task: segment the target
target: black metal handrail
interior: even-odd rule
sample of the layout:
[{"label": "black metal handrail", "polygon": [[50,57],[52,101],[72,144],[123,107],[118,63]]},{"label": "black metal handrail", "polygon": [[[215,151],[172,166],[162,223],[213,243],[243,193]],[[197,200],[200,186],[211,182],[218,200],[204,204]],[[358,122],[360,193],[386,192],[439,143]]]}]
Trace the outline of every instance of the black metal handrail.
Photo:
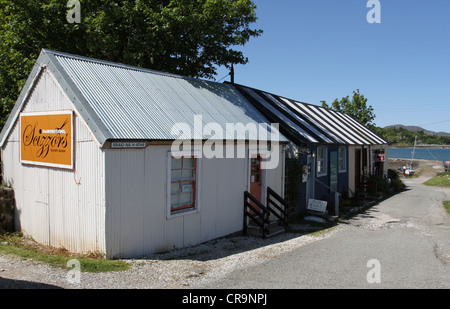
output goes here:
[{"label": "black metal handrail", "polygon": [[[243,231],[245,236],[247,233],[247,218],[249,218],[256,224],[261,227],[262,231],[262,237],[265,238],[268,231],[268,225],[270,224],[269,220],[270,210],[266,207],[252,195],[248,191],[244,191],[244,218]],[[250,199],[251,202],[247,201]],[[254,205],[251,204],[253,201]]]},{"label": "black metal handrail", "polygon": [[[267,189],[267,207],[271,213],[277,217],[283,224],[286,228],[288,225],[288,215],[291,208],[291,207],[287,201],[285,200],[278,194],[272,189],[269,186]],[[279,212],[274,211],[271,207],[274,206],[278,211]],[[273,201],[271,197],[273,197],[279,204],[279,205],[274,201]]]},{"label": "black metal handrail", "polygon": [[291,209],[291,205],[272,189],[268,186],[267,191],[267,202],[265,206],[246,190],[244,193],[244,220],[243,231],[245,236],[247,233],[247,218],[249,218],[262,229],[262,237],[265,238],[267,233],[269,232],[268,227],[270,224],[270,214],[273,214],[287,229],[288,223],[288,216]]}]

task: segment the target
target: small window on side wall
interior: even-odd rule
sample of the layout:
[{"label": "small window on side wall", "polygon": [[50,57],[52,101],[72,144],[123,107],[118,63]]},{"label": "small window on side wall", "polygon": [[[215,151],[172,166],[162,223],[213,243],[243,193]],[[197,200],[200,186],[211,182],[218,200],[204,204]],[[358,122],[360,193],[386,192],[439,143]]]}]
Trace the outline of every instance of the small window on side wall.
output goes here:
[{"label": "small window on side wall", "polygon": [[346,148],[344,147],[340,147],[339,150],[339,162],[338,164],[339,168],[339,172],[346,172],[347,170],[346,150]]},{"label": "small window on side wall", "polygon": [[181,213],[187,211],[196,209],[196,197],[197,175],[197,159],[194,157],[171,157],[170,172],[170,215]]},{"label": "small window on side wall", "polygon": [[327,155],[327,147],[323,146],[319,147],[317,147],[317,176],[323,176],[327,175]]}]

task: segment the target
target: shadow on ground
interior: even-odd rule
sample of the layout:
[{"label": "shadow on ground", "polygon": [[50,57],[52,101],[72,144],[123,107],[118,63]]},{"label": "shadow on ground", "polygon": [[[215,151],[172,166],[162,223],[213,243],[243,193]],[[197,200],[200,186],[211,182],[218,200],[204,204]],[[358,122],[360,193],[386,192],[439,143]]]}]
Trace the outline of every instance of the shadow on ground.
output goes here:
[{"label": "shadow on ground", "polygon": [[27,281],[8,279],[0,277],[0,289],[63,289],[61,288],[56,286],[40,283]]}]

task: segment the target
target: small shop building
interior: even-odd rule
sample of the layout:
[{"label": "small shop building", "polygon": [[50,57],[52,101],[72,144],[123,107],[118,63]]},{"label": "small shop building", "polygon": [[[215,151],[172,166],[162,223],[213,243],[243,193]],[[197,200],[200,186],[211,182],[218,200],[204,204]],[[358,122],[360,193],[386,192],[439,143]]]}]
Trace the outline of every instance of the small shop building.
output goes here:
[{"label": "small shop building", "polygon": [[47,50],[42,51],[0,136],[3,179],[15,192],[16,206],[16,228],[41,243],[75,252],[101,252],[108,258],[132,258],[193,245],[241,231],[244,220],[243,202],[244,192],[249,191],[260,200],[265,202],[268,187],[282,197],[284,193],[284,146],[288,141],[271,124],[233,85],[216,83]]},{"label": "small shop building", "polygon": [[[311,201],[326,201],[330,213],[336,213],[336,206],[343,197],[351,197],[360,191],[365,190],[364,186],[369,175],[376,175],[380,177],[387,177],[387,142],[346,114],[284,97],[256,89],[240,85],[234,85],[270,122],[279,123],[280,132],[289,139],[290,143],[286,150],[285,197],[291,204],[296,205],[300,217],[306,215]],[[337,192],[339,199],[335,198]]]}]

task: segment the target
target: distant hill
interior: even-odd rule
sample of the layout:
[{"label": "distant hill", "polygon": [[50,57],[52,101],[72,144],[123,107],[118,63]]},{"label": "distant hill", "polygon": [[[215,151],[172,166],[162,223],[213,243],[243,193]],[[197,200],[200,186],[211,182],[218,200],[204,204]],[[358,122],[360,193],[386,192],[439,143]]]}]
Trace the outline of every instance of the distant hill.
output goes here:
[{"label": "distant hill", "polygon": [[418,132],[423,131],[425,134],[432,135],[440,137],[442,136],[446,137],[450,137],[450,133],[444,132],[436,132],[427,130],[418,126],[407,126],[399,124],[395,124],[397,125],[392,125],[384,127],[385,129],[394,128],[403,128],[409,131],[416,132]]},{"label": "distant hill", "polygon": [[389,145],[394,146],[413,146],[417,141],[417,145],[450,145],[450,133],[444,132],[435,132],[424,129],[418,126],[407,126],[398,124],[389,126],[383,128],[379,127],[374,128],[375,133],[387,141]]}]

